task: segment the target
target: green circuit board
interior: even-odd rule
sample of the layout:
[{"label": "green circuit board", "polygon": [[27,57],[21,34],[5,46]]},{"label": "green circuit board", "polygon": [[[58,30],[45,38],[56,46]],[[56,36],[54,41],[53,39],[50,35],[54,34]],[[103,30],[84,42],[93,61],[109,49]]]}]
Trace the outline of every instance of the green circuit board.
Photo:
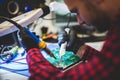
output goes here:
[{"label": "green circuit board", "polygon": [[56,58],[56,59],[52,57],[48,56],[46,59],[52,64],[57,67],[63,69],[65,69],[70,66],[76,64],[74,63],[78,63],[80,60],[80,58],[72,52],[70,51],[66,51],[64,55],[63,54],[62,58],[59,57],[59,53],[60,49],[59,48],[55,48],[57,49],[52,50],[53,53]]}]

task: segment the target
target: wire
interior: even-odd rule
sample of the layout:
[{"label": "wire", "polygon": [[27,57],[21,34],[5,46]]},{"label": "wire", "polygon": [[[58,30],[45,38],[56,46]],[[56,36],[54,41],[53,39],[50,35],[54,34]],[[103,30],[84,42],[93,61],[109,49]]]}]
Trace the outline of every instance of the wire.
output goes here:
[{"label": "wire", "polygon": [[[58,18],[52,18],[46,19],[48,18],[41,18],[44,20],[54,20]],[[68,13],[64,15],[63,16],[63,17],[68,15],[72,13]]]},{"label": "wire", "polygon": [[[1,66],[0,65],[0,69],[3,69],[8,70],[13,72],[20,71],[27,71],[28,69],[28,67],[23,69],[16,69],[8,68]],[[22,58],[20,59],[11,61],[11,62],[20,64],[27,65],[27,63],[18,62],[16,61],[22,60],[27,58]],[[0,63],[1,64],[6,64],[6,62],[2,62],[4,63]]]},{"label": "wire", "polygon": [[71,21],[71,13],[69,13],[70,16],[68,20],[67,26],[68,28]]},{"label": "wire", "polygon": [[18,62],[14,61],[14,63],[17,63],[27,65],[27,63]]},{"label": "wire", "polygon": [[[16,60],[11,60],[11,62],[16,62],[20,60],[27,59],[25,58],[21,58]],[[5,62],[1,62],[0,65],[3,64],[7,63]]]},{"label": "wire", "polygon": [[[8,51],[14,46],[4,46],[1,51],[0,56],[1,60],[6,61],[8,61],[12,59],[12,54],[9,52],[7,52]],[[5,50],[7,49],[7,51]],[[6,52],[5,52],[5,51],[6,51]]]},{"label": "wire", "polygon": [[[28,68],[22,69],[16,69],[8,68],[0,66],[1,69],[5,69],[11,71],[24,71],[28,70]],[[27,63],[17,62],[15,62],[19,60],[14,60],[15,61],[11,61],[11,62],[20,64],[27,65]],[[2,63],[0,64],[5,64],[6,62]],[[22,58],[20,60],[21,60],[26,58]]]},{"label": "wire", "polygon": [[22,69],[16,69],[8,68],[0,66],[1,69],[5,69],[11,71],[24,71],[28,70],[28,68]]},{"label": "wire", "polygon": [[57,18],[52,18],[46,19],[48,18],[41,18],[44,20],[55,20]]},{"label": "wire", "polygon": [[21,48],[22,46],[25,50],[27,48],[23,45],[22,40],[19,34],[20,32],[20,30],[18,30],[17,33],[18,42],[19,42]]},{"label": "wire", "polygon": [[[63,17],[69,15],[69,17],[66,28],[68,28],[70,24],[71,20],[71,13],[66,13],[68,14],[63,15]],[[58,18],[52,18],[46,19],[48,18],[41,18],[44,20],[54,20]]]}]

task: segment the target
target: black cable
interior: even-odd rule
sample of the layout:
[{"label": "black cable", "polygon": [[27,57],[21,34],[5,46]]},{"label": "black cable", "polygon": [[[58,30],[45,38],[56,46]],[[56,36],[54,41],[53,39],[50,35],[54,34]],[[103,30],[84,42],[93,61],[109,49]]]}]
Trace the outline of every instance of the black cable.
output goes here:
[{"label": "black cable", "polygon": [[71,21],[71,13],[69,13],[70,17],[69,16],[68,22],[66,27],[69,28],[69,25]]},{"label": "black cable", "polygon": [[21,25],[10,19],[6,17],[0,16],[0,19],[3,21],[7,21],[13,24],[18,28],[21,29],[23,27]]}]

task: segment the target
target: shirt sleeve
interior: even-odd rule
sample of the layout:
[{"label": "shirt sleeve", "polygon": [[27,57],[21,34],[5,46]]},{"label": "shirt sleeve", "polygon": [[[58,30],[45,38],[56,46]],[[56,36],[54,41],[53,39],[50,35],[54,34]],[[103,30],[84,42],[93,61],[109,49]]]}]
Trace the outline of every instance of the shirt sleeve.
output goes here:
[{"label": "shirt sleeve", "polygon": [[30,49],[27,53],[27,57],[26,57],[29,69],[30,75],[29,80],[50,80],[52,76],[57,75],[55,74],[59,73],[59,69],[54,66],[47,61],[40,52],[40,50],[36,48],[34,48]]}]

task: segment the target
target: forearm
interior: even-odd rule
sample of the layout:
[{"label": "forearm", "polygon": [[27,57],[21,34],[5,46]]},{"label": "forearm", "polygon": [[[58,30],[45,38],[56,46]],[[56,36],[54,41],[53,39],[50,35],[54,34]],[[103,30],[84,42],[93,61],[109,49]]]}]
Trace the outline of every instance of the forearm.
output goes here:
[{"label": "forearm", "polygon": [[31,49],[27,52],[27,58],[26,56],[27,60],[27,61],[29,69],[30,75],[29,80],[50,80],[52,77],[53,76],[59,72],[59,69],[54,66],[47,61],[41,53],[39,49],[35,48]]},{"label": "forearm", "polygon": [[44,60],[44,59],[41,53],[40,54],[40,50],[36,48],[31,48],[33,49],[28,50],[26,58],[28,63],[28,65],[32,65],[43,60]]}]

